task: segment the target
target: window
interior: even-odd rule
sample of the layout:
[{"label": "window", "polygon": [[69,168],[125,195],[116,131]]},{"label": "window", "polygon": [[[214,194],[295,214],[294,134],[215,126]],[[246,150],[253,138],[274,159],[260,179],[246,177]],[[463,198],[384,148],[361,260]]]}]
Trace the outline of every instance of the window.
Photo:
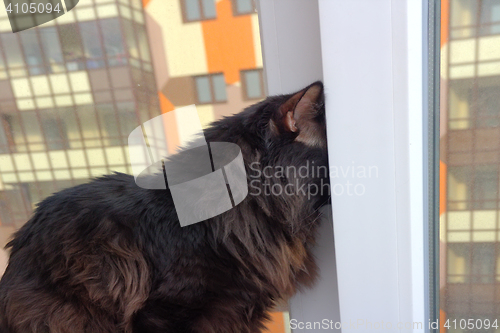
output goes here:
[{"label": "window", "polygon": [[216,13],[215,0],[181,0],[184,21],[189,22],[212,19],[216,19]]},{"label": "window", "polygon": [[101,130],[101,134],[104,140],[103,144],[105,145],[114,146],[119,145],[122,143],[120,139],[120,130],[117,123],[118,118],[116,117],[114,109],[112,104],[102,104],[96,106],[97,116],[98,116]]},{"label": "window", "polygon": [[100,21],[103,38],[103,42],[108,60],[109,66],[115,66],[123,64],[126,64],[126,55],[119,22],[117,18],[113,18],[111,19],[107,19]]},{"label": "window", "polygon": [[485,24],[481,28],[481,35],[500,34],[500,0],[482,0],[481,5],[481,24]]},{"label": "window", "polygon": [[44,74],[44,63],[42,55],[40,46],[37,38],[36,31],[31,29],[19,33],[24,51],[25,59],[27,64],[29,68],[29,74],[32,75]]},{"label": "window", "polygon": [[99,68],[104,66],[104,62],[102,58],[104,57],[103,51],[101,45],[100,38],[96,38],[100,35],[99,34],[97,23],[96,21],[91,21],[87,22],[83,22],[79,24],[80,28],[86,61],[88,69]]},{"label": "window", "polygon": [[15,151],[15,144],[13,140],[12,125],[11,127],[10,118],[8,115],[2,115],[0,118],[0,152],[1,154],[8,153],[10,150]]},{"label": "window", "polygon": [[202,76],[195,77],[196,95],[198,104],[218,103],[227,101],[226,86],[225,79],[223,74],[214,74],[210,75]]},{"label": "window", "polygon": [[262,69],[256,70],[246,70],[241,72],[242,87],[244,98],[248,100],[253,99],[260,99],[265,97],[264,87],[262,73]]},{"label": "window", "polygon": [[449,166],[448,173],[448,210],[464,210],[468,209],[479,210],[487,210],[496,209],[497,206],[499,182],[498,177],[498,167],[495,165],[479,165],[475,166]]},{"label": "window", "polygon": [[61,40],[62,51],[66,64],[67,70],[69,71],[84,70],[83,56],[81,36],[79,32],[76,24],[69,24],[67,25],[59,26],[59,32]]},{"label": "window", "polygon": [[0,39],[3,45],[2,49],[4,50],[6,58],[7,65],[10,69],[24,66],[22,53],[17,36],[17,34],[9,33],[4,33],[0,35]]},{"label": "window", "polygon": [[498,86],[500,86],[500,77],[496,76],[482,77],[475,79],[464,79],[450,80],[449,85],[449,102],[450,106],[449,113],[449,127],[454,130],[474,128],[492,128],[500,126],[500,94],[498,94]]},{"label": "window", "polygon": [[135,23],[136,30],[138,38],[139,44],[139,48],[141,56],[141,59],[146,62],[150,62],[151,60],[150,56],[148,38],[145,29],[144,25],[139,24]]},{"label": "window", "polygon": [[256,12],[254,0],[232,0],[233,12],[234,15],[238,15],[251,14]]},{"label": "window", "polygon": [[130,57],[138,59],[139,57],[139,49],[137,45],[137,40],[136,42],[132,21],[131,21],[127,19],[123,19],[122,21],[126,40],[129,54]]},{"label": "window", "polygon": [[38,30],[40,33],[40,38],[45,56],[49,65],[50,72],[55,73],[59,72],[63,70],[63,57],[60,43],[58,37],[56,28],[52,27],[45,28],[41,28]]},{"label": "window", "polygon": [[47,148],[50,150],[56,150],[67,149],[69,146],[67,132],[64,123],[59,119],[55,113],[48,111],[43,111],[40,115],[41,124],[44,132],[46,143],[47,141]]},{"label": "window", "polygon": [[485,35],[500,34],[500,0],[484,0],[480,1],[476,0],[458,0],[454,1],[450,1],[450,6],[451,16],[450,18],[451,38],[455,39],[460,38],[470,38],[476,35]]}]

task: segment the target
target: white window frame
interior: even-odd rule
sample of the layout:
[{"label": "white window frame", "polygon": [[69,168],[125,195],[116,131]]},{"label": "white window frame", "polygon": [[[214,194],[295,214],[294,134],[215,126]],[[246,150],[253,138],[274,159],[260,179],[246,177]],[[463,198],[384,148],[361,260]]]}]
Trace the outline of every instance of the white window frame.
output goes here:
[{"label": "white window frame", "polygon": [[[428,0],[258,0],[258,7],[264,63],[264,77],[269,95],[295,91],[321,78],[325,85],[330,166],[374,166],[378,168],[378,177],[362,179],[367,192],[362,196],[332,195],[333,233],[331,219],[325,217],[316,251],[322,278],[315,287],[298,294],[290,302],[290,318],[300,322],[320,321],[326,319],[343,322],[342,332],[398,331],[429,332],[429,287],[428,246],[429,194],[427,181],[429,177],[427,142],[429,113],[427,100],[429,88],[427,55],[429,40],[427,21]],[[422,328],[385,329],[356,326],[359,320],[375,323],[422,323]],[[292,332],[319,332],[332,331],[323,329],[303,330],[297,329]]]}]

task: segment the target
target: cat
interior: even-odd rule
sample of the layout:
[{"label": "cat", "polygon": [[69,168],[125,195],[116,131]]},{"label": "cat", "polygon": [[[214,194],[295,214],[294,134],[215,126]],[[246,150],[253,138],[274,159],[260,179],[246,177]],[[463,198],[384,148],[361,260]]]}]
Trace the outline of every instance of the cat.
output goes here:
[{"label": "cat", "polygon": [[[271,172],[286,167],[327,166],[326,132],[323,84],[316,82],[293,94],[270,97],[234,115],[215,122],[204,131],[207,142],[229,142],[237,144],[241,149],[248,181],[261,192],[249,190],[247,197],[235,207],[213,218],[184,227],[180,226],[169,190],[149,190],[137,186],[133,176],[116,173],[56,193],[42,201],[36,209],[32,218],[17,232],[7,246],[10,250],[10,261],[0,284],[0,333],[102,333],[106,332],[137,333],[260,333],[268,317],[267,313],[281,299],[287,299],[300,288],[310,286],[319,274],[311,252],[320,218],[319,208],[330,200],[328,191],[316,191],[328,183],[327,171],[304,177],[294,172]],[[277,195],[263,191],[266,186],[289,184],[298,191]],[[307,193],[298,187],[313,188],[315,193]]]}]

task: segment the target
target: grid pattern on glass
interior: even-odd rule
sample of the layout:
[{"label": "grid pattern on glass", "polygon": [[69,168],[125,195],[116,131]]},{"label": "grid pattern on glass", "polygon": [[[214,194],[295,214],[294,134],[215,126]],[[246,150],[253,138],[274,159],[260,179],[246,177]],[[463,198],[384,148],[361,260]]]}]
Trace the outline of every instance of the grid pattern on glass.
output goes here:
[{"label": "grid pattern on glass", "polygon": [[[500,72],[495,69],[500,59],[500,49],[496,47],[500,31],[500,0],[454,0],[449,2],[450,18],[443,17],[443,22],[448,22],[449,41],[442,41],[442,88],[446,96],[441,105],[442,119],[446,119],[442,127],[441,148],[441,159],[446,168],[445,185],[440,189],[445,191],[444,212],[441,217],[442,264],[441,275],[445,284],[441,291],[441,308],[447,319],[480,318],[492,320],[500,317],[500,127]],[[491,329],[482,332],[496,332]]]},{"label": "grid pattern on glass", "polygon": [[242,89],[245,99],[249,100],[256,99],[260,99],[265,97],[263,76],[262,69],[256,69],[254,70],[247,70],[241,71]]},{"label": "grid pattern on glass", "polygon": [[490,76],[484,77],[461,79],[450,81],[449,88],[449,101],[450,105],[449,118],[449,125],[451,129],[458,129],[481,128],[490,127],[492,128],[500,126],[500,95],[497,90],[500,85],[500,76]]},{"label": "grid pattern on glass", "polygon": [[[85,182],[90,178],[115,171],[129,173],[126,145],[129,132],[142,122],[161,113],[150,61],[150,52],[142,20],[113,17],[90,20],[86,17],[81,22],[77,19],[82,16],[75,15],[76,19],[73,23],[56,24],[49,27],[39,27],[13,34],[0,33],[0,76],[0,101],[0,217],[2,225],[22,225],[29,218],[36,203],[50,194],[63,188]],[[124,5],[143,15],[140,2]],[[139,51],[133,54],[128,51],[134,49]],[[85,2],[82,7],[88,7],[89,2]]]},{"label": "grid pattern on glass", "polygon": [[215,19],[217,16],[215,2],[215,0],[180,0],[183,16],[184,22],[193,22],[197,21]]},{"label": "grid pattern on glass", "polygon": [[454,0],[450,2],[450,37],[453,39],[470,38],[476,35],[494,35],[500,33],[500,0]]},{"label": "grid pattern on glass", "polygon": [[197,104],[203,104],[222,103],[227,102],[226,82],[225,81],[224,74],[209,74],[211,75],[196,76],[194,77],[196,92],[196,96]]}]

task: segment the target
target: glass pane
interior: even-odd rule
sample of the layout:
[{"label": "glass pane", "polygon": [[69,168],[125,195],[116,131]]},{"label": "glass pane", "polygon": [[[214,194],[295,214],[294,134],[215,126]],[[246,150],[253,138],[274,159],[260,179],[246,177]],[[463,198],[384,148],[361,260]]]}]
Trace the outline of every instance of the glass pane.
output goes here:
[{"label": "glass pane", "polygon": [[10,130],[10,129],[6,123],[5,125],[4,116],[0,114],[0,154],[5,154],[9,152],[9,146],[10,146],[9,142],[8,135],[11,135]]},{"label": "glass pane", "polygon": [[[440,182],[441,197],[440,204],[440,253],[441,267],[440,300],[441,320],[459,320],[471,318],[494,321],[500,317],[500,259],[500,205],[500,180],[500,71],[495,67],[500,55],[494,36],[487,36],[499,32],[497,26],[500,21],[500,0],[454,0],[449,2],[449,12],[443,9],[441,20],[441,50],[442,54],[441,61],[441,120],[447,120],[441,123]],[[443,327],[442,332],[500,332],[498,328],[467,330],[449,330]]]},{"label": "glass pane", "polygon": [[139,58],[139,53],[136,38],[135,40],[135,35],[133,25],[131,21],[126,19],[122,19],[126,40],[130,56],[134,58]]},{"label": "glass pane", "polygon": [[63,55],[66,63],[67,71],[73,71],[80,70],[84,69],[82,45],[82,42],[78,28],[76,24],[69,24],[67,25],[59,26],[59,31]]},{"label": "glass pane", "polygon": [[197,20],[201,20],[200,4],[199,0],[185,0],[185,5],[186,17],[188,21]]},{"label": "glass pane", "polygon": [[145,31],[144,26],[143,26],[139,24],[135,24],[139,42],[140,51],[141,55],[141,59],[147,62],[151,62],[150,56],[148,38]]},{"label": "glass pane", "polygon": [[125,53],[121,30],[119,20],[115,18],[113,19],[108,19],[100,21],[104,44],[104,45],[110,66],[114,66],[124,64],[126,63]]},{"label": "glass pane", "polygon": [[104,145],[118,145],[121,143],[120,138],[119,127],[117,123],[117,118],[112,104],[104,104],[96,106],[96,112],[98,116],[101,129],[101,134],[104,140]]},{"label": "glass pane", "polygon": [[253,5],[252,0],[236,0],[236,1],[237,12],[240,14],[249,13],[253,11]]},{"label": "glass pane", "polygon": [[450,5],[451,17],[450,22],[452,27],[464,26],[475,25],[476,23],[477,12],[478,4],[478,0],[454,0],[450,1]]},{"label": "glass pane", "polygon": [[500,0],[482,0],[481,7],[482,7],[481,14],[481,23],[488,23],[499,22],[500,20]]},{"label": "glass pane", "polygon": [[196,89],[199,103],[208,103],[212,101],[211,93],[210,88],[210,81],[208,76],[204,77],[199,77],[195,78],[196,84]]},{"label": "glass pane", "polygon": [[70,139],[70,146],[72,147],[75,145],[81,147],[81,139],[82,139],[80,130],[80,126],[77,118],[75,112],[74,108],[70,107],[66,108],[59,108],[57,111],[61,122],[61,126],[66,129],[66,134],[69,141]]},{"label": "glass pane", "polygon": [[31,29],[17,33],[21,36],[20,37],[24,52],[26,64],[29,66],[29,71],[30,75],[35,75],[42,74],[45,72],[43,67],[44,63],[39,43],[37,38],[36,31]]},{"label": "glass pane", "polygon": [[226,84],[225,80],[224,75],[214,75],[213,77],[212,75],[212,80],[213,84],[215,101],[220,102],[226,101],[227,99],[226,88]]},{"label": "glass pane", "polygon": [[48,148],[50,150],[55,150],[66,149],[68,146],[68,140],[67,131],[64,123],[60,121],[56,113],[52,111],[47,110],[40,114],[40,118]]},{"label": "glass pane", "polygon": [[209,18],[211,19],[216,17],[216,13],[215,0],[201,0],[203,9],[204,18]]},{"label": "glass pane", "polygon": [[98,26],[96,21],[91,21],[87,22],[79,23],[82,37],[82,43],[83,43],[87,66],[88,69],[99,68],[104,66],[104,62],[102,58],[104,57],[103,51],[101,46],[101,42],[99,37],[99,33]]},{"label": "glass pane", "polygon": [[135,112],[135,107],[134,103],[128,102],[124,103],[118,103],[117,107],[118,107],[119,122],[122,135],[127,137],[138,124],[137,116]]},{"label": "glass pane", "polygon": [[9,33],[4,33],[0,35],[0,39],[2,43],[2,49],[4,50],[8,67],[13,68],[24,66],[23,57],[22,53],[17,36],[17,34]]},{"label": "glass pane", "polygon": [[63,59],[62,52],[57,31],[55,27],[48,27],[46,28],[40,28],[39,30],[43,51],[48,63],[50,64],[51,72],[57,72],[60,67],[56,64],[63,64]]},{"label": "glass pane", "polygon": [[21,118],[23,122],[23,126],[26,134],[26,138],[28,142],[37,143],[43,141],[43,138],[40,126],[36,112],[30,111],[25,111],[21,113]]},{"label": "glass pane", "polygon": [[248,72],[244,72],[245,81],[246,85],[246,89],[247,97],[251,99],[260,98],[262,97],[262,92],[261,81],[260,72],[258,71],[246,71]]},{"label": "glass pane", "polygon": [[100,137],[99,128],[97,122],[96,115],[93,106],[82,106],[76,108],[77,114],[80,125],[83,138],[95,139]]}]

